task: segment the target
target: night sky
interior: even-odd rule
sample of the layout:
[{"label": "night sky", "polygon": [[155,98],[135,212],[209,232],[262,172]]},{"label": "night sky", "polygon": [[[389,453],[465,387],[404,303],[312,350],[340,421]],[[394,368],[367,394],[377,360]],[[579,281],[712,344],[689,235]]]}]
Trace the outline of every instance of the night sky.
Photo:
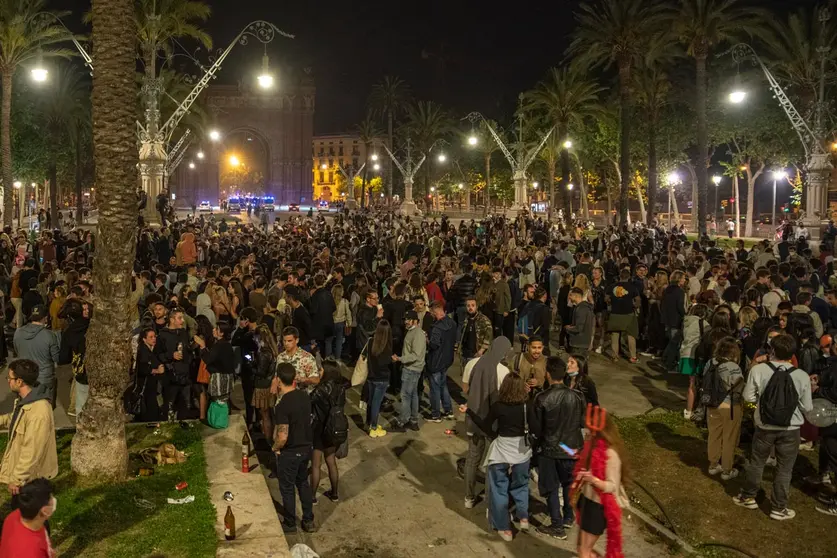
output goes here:
[{"label": "night sky", "polygon": [[[490,2],[471,0],[427,0],[420,2],[365,0],[357,2],[327,0],[270,2],[262,0],[207,0],[214,12],[206,27],[218,47],[224,48],[249,21],[262,18],[297,36],[294,40],[278,38],[268,47],[272,65],[313,68],[317,89],[316,134],[350,132],[365,115],[367,98],[373,84],[386,74],[396,75],[409,82],[417,99],[439,101],[459,116],[476,109],[491,118],[506,119],[513,112],[518,94],[544,77],[549,67],[562,63],[573,27],[573,12],[581,0]],[[255,77],[262,52],[261,45],[252,43],[235,49],[222,70],[218,81],[225,84]],[[813,4],[815,0],[770,0],[758,4],[783,12],[796,6]],[[53,0],[56,8],[71,8],[77,19],[89,5],[89,0]],[[198,56],[206,60],[206,52]]]}]

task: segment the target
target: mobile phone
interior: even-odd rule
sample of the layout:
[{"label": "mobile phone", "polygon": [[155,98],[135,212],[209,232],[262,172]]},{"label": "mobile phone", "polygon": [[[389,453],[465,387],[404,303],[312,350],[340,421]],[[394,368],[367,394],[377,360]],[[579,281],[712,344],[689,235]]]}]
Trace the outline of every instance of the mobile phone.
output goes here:
[{"label": "mobile phone", "polygon": [[574,457],[577,453],[577,450],[575,450],[563,443],[559,443],[559,447],[564,450],[567,454]]}]

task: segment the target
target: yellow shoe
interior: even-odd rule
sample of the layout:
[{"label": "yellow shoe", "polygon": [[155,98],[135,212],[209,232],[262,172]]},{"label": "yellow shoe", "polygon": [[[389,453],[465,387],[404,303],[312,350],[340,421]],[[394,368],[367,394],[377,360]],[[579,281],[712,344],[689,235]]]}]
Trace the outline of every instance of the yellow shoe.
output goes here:
[{"label": "yellow shoe", "polygon": [[378,437],[378,433],[377,429],[373,428],[370,428],[369,432],[368,432],[370,437],[373,438],[374,438]]},{"label": "yellow shoe", "polygon": [[376,436],[378,437],[382,437],[386,435],[387,433],[387,431],[385,430],[379,425],[376,430]]}]

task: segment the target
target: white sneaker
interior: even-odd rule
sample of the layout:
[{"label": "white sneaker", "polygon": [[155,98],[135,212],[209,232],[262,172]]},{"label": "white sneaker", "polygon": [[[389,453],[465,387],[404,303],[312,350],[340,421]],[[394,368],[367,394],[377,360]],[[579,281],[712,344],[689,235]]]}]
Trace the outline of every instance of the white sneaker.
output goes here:
[{"label": "white sneaker", "polygon": [[713,464],[715,465],[711,465],[708,469],[708,473],[710,476],[714,476],[719,474],[723,472],[723,467],[719,464]]},{"label": "white sneaker", "polygon": [[523,519],[519,521],[519,529],[522,531],[528,531],[530,526],[528,519]]},{"label": "white sneaker", "polygon": [[814,448],[814,443],[810,441],[806,441],[808,442],[804,442],[799,445],[799,450],[802,451],[812,451]]},{"label": "white sneaker", "polygon": [[732,479],[737,478],[739,475],[739,471],[736,469],[732,469],[728,472],[723,472],[721,475],[721,479],[724,481],[728,481]]},{"label": "white sneaker", "polygon": [[690,420],[692,416],[692,412],[684,409],[683,414],[684,419],[689,420]]},{"label": "white sneaker", "polygon": [[770,512],[770,518],[779,521],[792,519],[796,516],[795,512],[796,511],[786,508],[782,510],[775,510],[775,509]]},{"label": "white sneaker", "polygon": [[475,500],[470,498],[466,497],[464,501],[464,507],[467,509],[471,509],[473,508],[475,504]]},{"label": "white sneaker", "polygon": [[600,346],[596,348],[595,351],[598,354],[602,354],[602,347]]},{"label": "white sneaker", "polygon": [[769,456],[765,462],[765,466],[774,467],[776,467],[777,463],[776,457],[774,456]]}]

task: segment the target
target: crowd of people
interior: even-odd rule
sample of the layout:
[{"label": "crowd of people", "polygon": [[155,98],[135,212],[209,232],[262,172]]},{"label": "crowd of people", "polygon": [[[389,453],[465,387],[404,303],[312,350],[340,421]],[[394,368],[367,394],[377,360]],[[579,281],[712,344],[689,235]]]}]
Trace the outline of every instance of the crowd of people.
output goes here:
[{"label": "crowd of people", "polygon": [[[584,418],[587,405],[599,406],[599,395],[589,371],[591,361],[609,359],[630,368],[643,357],[690,381],[683,417],[707,423],[707,471],[726,482],[740,475],[735,456],[744,430],[750,443],[737,505],[753,509],[765,464],[775,466],[771,518],[791,519],[787,490],[799,449],[819,449],[819,474],[808,480],[827,487],[837,469],[837,427],[818,428],[805,421],[814,397],[837,405],[837,286],[830,244],[822,244],[815,259],[805,237],[726,248],[708,237],[690,243],[682,230],[653,226],[613,227],[591,234],[582,226],[565,228],[522,213],[514,219],[494,216],[479,221],[419,220],[369,211],[331,216],[292,217],[267,227],[200,216],[139,229],[134,278],[135,321],[132,379],[126,394],[126,410],[139,422],[198,419],[221,428],[232,407],[233,386],[240,382],[245,405],[242,413],[257,447],[275,453],[285,531],[297,530],[296,497],[302,502],[301,529],[315,530],[313,508],[319,496],[339,502],[338,457],[345,455],[349,429],[345,414],[349,374],[360,391],[358,406],[371,439],[421,429],[423,424],[457,420],[454,407],[466,415],[468,449],[459,466],[466,509],[479,505],[478,481],[484,469],[489,524],[505,541],[514,539],[508,504],[513,500],[518,530],[528,530],[529,477],[535,469],[538,492],[547,502],[551,522],[537,531],[563,540],[574,523],[580,523],[579,556],[593,556],[597,537],[608,531],[608,556],[619,556],[621,510],[627,503],[628,455],[612,420],[591,429]],[[72,389],[70,414],[81,412],[86,401],[85,334],[90,318],[90,269],[95,251],[94,236],[45,231],[37,238],[7,234],[0,237],[0,292],[10,294],[9,324],[15,328],[9,382],[20,382],[20,406],[54,404],[59,390]],[[51,459],[43,458],[31,476],[6,481],[9,486],[56,474]],[[72,387],[58,385],[55,367],[72,367]],[[330,489],[320,492],[322,462],[326,462]],[[837,504],[827,499],[817,510],[837,516]],[[448,378],[461,366],[461,396]],[[48,516],[50,499],[37,512]]]}]

